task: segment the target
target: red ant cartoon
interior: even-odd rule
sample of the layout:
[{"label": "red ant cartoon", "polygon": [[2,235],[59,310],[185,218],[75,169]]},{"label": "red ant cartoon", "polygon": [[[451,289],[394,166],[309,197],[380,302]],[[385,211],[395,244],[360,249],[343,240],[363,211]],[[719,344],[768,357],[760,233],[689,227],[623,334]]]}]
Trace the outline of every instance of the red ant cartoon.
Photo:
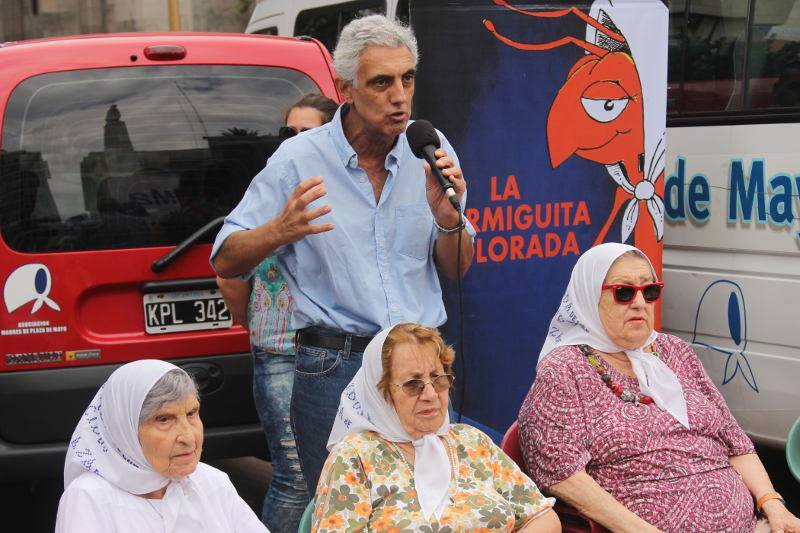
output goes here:
[{"label": "red ant cartoon", "polygon": [[[627,203],[623,216],[620,242],[625,242],[633,231],[635,244],[652,259],[654,267],[660,272],[661,265],[659,243],[663,239],[664,204],[656,189],[656,182],[664,173],[664,127],[645,113],[645,106],[653,103],[643,96],[642,80],[629,43],[609,15],[624,2],[617,0],[595,0],[591,10],[597,13],[596,19],[574,7],[551,11],[525,11],[512,6],[506,0],[494,0],[495,4],[524,15],[540,18],[558,18],[572,14],[587,23],[587,41],[569,35],[551,42],[529,44],[516,42],[500,34],[491,20],[484,20],[484,25],[498,40],[511,47],[525,51],[545,51],[569,44],[577,45],[587,52],[570,70],[549,111],[547,123],[548,148],[552,167],[556,168],[572,155],[605,165],[610,176],[618,185],[610,214],[596,238],[594,245],[604,241],[623,204]],[[645,202],[653,223],[639,222],[640,202]],[[656,126],[646,143],[647,122]],[[631,5],[628,12],[616,14],[621,18],[632,20]],[[592,33],[596,42],[588,42]],[[658,111],[651,105],[650,113]]]}]

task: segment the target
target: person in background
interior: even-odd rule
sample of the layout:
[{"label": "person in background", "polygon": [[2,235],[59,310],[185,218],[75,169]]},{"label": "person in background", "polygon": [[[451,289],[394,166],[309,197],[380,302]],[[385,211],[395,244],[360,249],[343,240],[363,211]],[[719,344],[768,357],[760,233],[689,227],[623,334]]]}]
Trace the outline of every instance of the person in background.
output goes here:
[{"label": "person in background", "polygon": [[777,81],[773,87],[773,107],[794,107],[800,105],[800,53],[794,60],[790,61],[782,67]]},{"label": "person in background", "polygon": [[[293,302],[288,286],[275,256],[271,254],[258,265],[250,281],[217,277],[217,283],[227,306],[235,320],[249,330],[251,350],[253,355],[253,393],[258,415],[265,432],[273,469],[272,481],[265,496],[261,518],[265,525],[275,533],[296,531],[304,509],[310,498],[298,459],[294,435],[290,421],[290,405],[294,376],[295,331],[292,318]],[[335,101],[322,95],[308,94],[292,105],[286,113],[285,124],[280,130],[279,137],[286,139],[329,122],[338,107]]]},{"label": "person in background", "polygon": [[64,471],[64,492],[59,503],[55,532],[63,533],[268,533],[267,529],[239,495],[226,474],[200,461],[203,444],[203,425],[199,414],[200,404],[195,383],[184,370],[161,360],[140,360],[118,367],[100,388],[79,421],[68,446]]},{"label": "person in background", "polygon": [[[639,249],[619,243],[606,243],[587,250],[576,263],[560,307],[551,322],[538,365],[536,379],[519,412],[520,442],[528,472],[538,485],[611,531],[645,533],[663,531],[674,533],[720,531],[741,533],[757,531],[800,532],[800,521],[789,512],[773,486],[751,442],[739,426],[691,347],[680,338],[654,331],[655,306],[663,288],[649,260]],[[770,521],[757,527],[756,511]]]},{"label": "person in background", "polygon": [[371,341],[364,354],[362,367],[342,393],[339,410],[328,444],[331,451],[318,484],[312,531],[327,533],[335,531],[432,531],[445,532],[488,531],[550,533],[561,532],[559,519],[552,510],[554,500],[543,496],[535,485],[487,435],[469,425],[449,423],[448,408],[454,350],[446,345],[438,331],[415,324],[405,323],[385,329]]},{"label": "person in background", "polygon": [[473,229],[463,216],[467,185],[452,146],[442,134],[437,132],[442,148],[435,151],[436,165],[452,184],[461,208],[455,210],[427,164],[413,155],[405,133],[410,117],[417,65],[417,43],[410,29],[384,16],[374,15],[352,21],[343,29],[334,56],[337,89],[344,101],[331,122],[285,141],[254,179],[238,206],[229,214],[214,243],[210,259],[218,275],[226,279],[248,273],[266,257],[275,254],[293,297],[295,326],[298,330],[291,412],[300,461],[309,491],[313,492],[327,454],[326,444],[338,406],[339,395],[359,368],[365,346],[378,331],[395,323],[413,322],[436,328],[445,322],[446,316],[438,274],[453,278],[465,274],[473,259]]}]

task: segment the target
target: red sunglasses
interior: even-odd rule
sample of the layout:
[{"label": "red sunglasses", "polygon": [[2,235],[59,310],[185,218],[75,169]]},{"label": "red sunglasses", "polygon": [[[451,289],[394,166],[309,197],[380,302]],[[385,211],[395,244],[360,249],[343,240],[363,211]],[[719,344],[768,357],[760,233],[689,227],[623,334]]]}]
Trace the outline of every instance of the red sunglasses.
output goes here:
[{"label": "red sunglasses", "polygon": [[660,298],[662,290],[664,286],[664,282],[655,282],[639,286],[619,283],[613,284],[606,284],[602,285],[602,290],[611,289],[614,300],[618,303],[625,304],[629,303],[634,299],[637,292],[641,291],[645,301],[649,303],[656,301]]}]

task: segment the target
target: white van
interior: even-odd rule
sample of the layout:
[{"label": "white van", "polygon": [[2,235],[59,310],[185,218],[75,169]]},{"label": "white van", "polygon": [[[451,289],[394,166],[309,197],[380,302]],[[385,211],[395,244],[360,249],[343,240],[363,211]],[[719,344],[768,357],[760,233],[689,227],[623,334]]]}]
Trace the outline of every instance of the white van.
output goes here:
[{"label": "white van", "polygon": [[[736,418],[756,442],[784,446],[788,430],[800,414],[800,328],[796,303],[800,301],[800,232],[797,218],[800,159],[797,149],[800,124],[766,124],[672,128],[668,131],[667,194],[670,204],[664,241],[664,280],[666,284],[662,328],[691,342],[709,374],[722,393]],[[783,222],[785,205],[795,213],[794,220]]]},{"label": "white van", "polygon": [[[800,322],[797,311],[800,300],[800,77],[800,1],[778,5],[767,0],[754,0],[750,15],[745,2],[713,5],[670,2],[669,98],[665,202],[667,225],[664,238],[664,278],[663,329],[690,341],[716,385],[722,393],[737,420],[756,442],[784,448],[789,427],[800,415]],[[715,42],[714,51],[701,43]]]},{"label": "white van", "polygon": [[407,24],[409,19],[409,0],[357,0],[345,1],[317,0],[259,0],[254,10],[245,32],[262,34],[286,36],[309,36],[321,41],[329,50],[333,50],[343,27],[353,19],[373,14],[381,14],[393,16]]}]

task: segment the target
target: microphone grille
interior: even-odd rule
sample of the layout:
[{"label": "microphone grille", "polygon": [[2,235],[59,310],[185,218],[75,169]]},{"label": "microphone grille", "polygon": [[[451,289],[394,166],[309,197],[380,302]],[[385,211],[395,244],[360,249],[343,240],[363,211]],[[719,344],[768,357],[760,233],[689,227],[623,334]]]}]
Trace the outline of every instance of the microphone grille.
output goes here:
[{"label": "microphone grille", "polygon": [[415,121],[409,125],[406,131],[407,140],[414,155],[418,158],[423,158],[424,154],[423,150],[425,146],[432,145],[436,148],[440,147],[440,140],[433,126],[429,121],[420,119]]}]

